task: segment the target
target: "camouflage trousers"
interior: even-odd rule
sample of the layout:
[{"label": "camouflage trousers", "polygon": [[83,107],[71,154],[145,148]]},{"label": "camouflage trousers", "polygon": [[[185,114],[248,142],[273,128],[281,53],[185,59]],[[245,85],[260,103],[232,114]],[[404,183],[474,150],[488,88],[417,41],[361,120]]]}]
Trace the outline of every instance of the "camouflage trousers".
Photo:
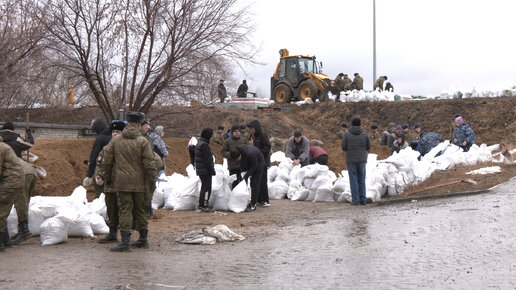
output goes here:
[{"label": "camouflage trousers", "polygon": [[2,189],[0,192],[0,232],[5,232],[5,231],[7,227],[7,218],[10,213],[12,207],[15,199],[17,196],[22,195],[24,190],[20,188],[21,189]]},{"label": "camouflage trousers", "polygon": [[14,200],[14,206],[15,206],[18,218],[18,222],[28,222],[28,210],[29,202],[35,187],[37,180],[35,176],[31,174],[25,174],[25,187],[23,191],[23,194],[19,194]]},{"label": "camouflage trousers", "polygon": [[95,198],[99,198],[102,192],[103,194],[104,190],[104,185],[98,185],[94,180],[93,185],[94,183],[94,189],[96,194]]},{"label": "camouflage trousers", "polygon": [[107,210],[108,224],[110,228],[114,227],[118,227],[119,223],[119,210],[117,193],[115,192],[105,192],[105,202]]},{"label": "camouflage trousers", "polygon": [[134,221],[135,225],[135,229],[139,231],[147,229],[148,223],[146,217],[146,207],[145,196],[144,192],[117,192],[118,200],[118,204],[120,212],[120,218],[119,216],[120,226],[120,230],[124,232],[131,232],[133,225],[133,211],[135,216]]}]

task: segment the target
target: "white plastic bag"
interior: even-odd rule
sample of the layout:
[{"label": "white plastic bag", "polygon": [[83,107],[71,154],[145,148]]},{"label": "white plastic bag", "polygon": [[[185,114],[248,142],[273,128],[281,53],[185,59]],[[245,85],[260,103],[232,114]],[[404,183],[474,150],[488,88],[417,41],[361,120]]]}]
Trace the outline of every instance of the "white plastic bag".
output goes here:
[{"label": "white plastic bag", "polygon": [[109,228],[106,223],[104,219],[101,215],[93,213],[87,216],[90,222],[90,226],[93,232],[93,234],[108,234],[109,232]]},{"label": "white plastic bag", "polygon": [[40,239],[43,246],[48,245],[52,245],[60,243],[67,241],[67,229],[65,223],[59,218],[53,217],[44,221],[41,225],[40,230],[37,231],[41,233],[40,235]]},{"label": "white plastic bag", "polygon": [[229,210],[236,213],[243,212],[246,208],[251,195],[249,186],[247,185],[245,181],[241,181],[232,191],[228,201],[228,210]]},{"label": "white plastic bag", "polygon": [[[80,217],[73,221],[67,221],[69,220],[64,221],[66,225],[67,230],[67,234],[70,236],[83,237],[93,237],[94,235],[90,224],[90,220],[88,216],[84,215]],[[58,216],[54,217],[56,218],[60,218],[60,220],[64,220]]]}]

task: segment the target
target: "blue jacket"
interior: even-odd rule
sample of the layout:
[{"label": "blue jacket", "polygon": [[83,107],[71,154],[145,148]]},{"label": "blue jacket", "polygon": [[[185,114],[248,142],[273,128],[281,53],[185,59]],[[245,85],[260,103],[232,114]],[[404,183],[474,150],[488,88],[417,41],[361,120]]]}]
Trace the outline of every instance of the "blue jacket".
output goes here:
[{"label": "blue jacket", "polygon": [[456,139],[457,141],[456,145],[461,146],[462,146],[464,141],[467,141],[468,145],[474,144],[475,142],[475,135],[470,125],[466,123],[462,123],[459,127],[454,127],[454,132],[453,139]]}]

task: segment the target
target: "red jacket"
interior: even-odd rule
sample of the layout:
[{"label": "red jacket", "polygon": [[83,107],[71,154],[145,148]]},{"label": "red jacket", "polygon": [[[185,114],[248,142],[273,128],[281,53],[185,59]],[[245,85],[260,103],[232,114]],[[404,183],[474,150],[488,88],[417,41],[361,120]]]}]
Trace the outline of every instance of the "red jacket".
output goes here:
[{"label": "red jacket", "polygon": [[321,156],[326,155],[328,155],[326,151],[322,148],[318,146],[313,146],[309,148],[309,153],[312,157],[312,160],[315,160]]}]

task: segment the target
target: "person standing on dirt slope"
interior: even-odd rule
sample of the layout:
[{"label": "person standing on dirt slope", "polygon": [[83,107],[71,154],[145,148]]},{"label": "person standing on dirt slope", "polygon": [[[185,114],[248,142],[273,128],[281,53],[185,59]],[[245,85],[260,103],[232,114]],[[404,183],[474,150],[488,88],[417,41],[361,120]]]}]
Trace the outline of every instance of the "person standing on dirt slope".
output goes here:
[{"label": "person standing on dirt slope", "polygon": [[370,128],[369,135],[368,133],[370,141],[377,141],[377,143],[380,139],[380,135],[378,131],[378,126],[375,124],[373,124]]},{"label": "person standing on dirt slope", "polygon": [[319,146],[312,146],[309,148],[310,160],[310,164],[315,164],[315,163],[323,165],[328,165],[328,155],[324,149]]},{"label": "person standing on dirt slope", "polygon": [[293,136],[288,139],[287,143],[285,153],[287,157],[293,160],[292,165],[295,166],[299,164],[303,167],[309,164],[309,143],[308,139],[304,136],[300,130],[295,130]]},{"label": "person standing on dirt slope", "polygon": [[[88,187],[92,185],[93,181],[92,177],[93,177],[97,163],[97,159],[99,154],[104,147],[111,141],[112,135],[110,129],[102,119],[99,118],[92,122],[92,129],[97,135],[93,144],[88,164],[88,168],[87,177],[83,181],[83,186]],[[94,183],[94,187],[96,195],[97,199],[103,191],[104,187]]]},{"label": "person standing on dirt slope", "polygon": [[21,152],[29,149],[33,147],[34,143],[34,139],[31,132],[30,128],[26,129],[26,139],[22,138],[18,133],[14,132],[14,123],[8,121],[3,124],[2,129],[0,132],[0,136],[5,141],[2,141],[11,147],[15,153],[17,157],[21,158]]},{"label": "person standing on dirt slope", "polygon": [[247,184],[250,177],[251,179],[251,200],[249,204],[246,209],[246,212],[254,211],[256,208],[256,204],[260,188],[262,175],[264,171],[265,163],[263,155],[261,151],[257,147],[249,145],[244,144],[231,151],[230,154],[232,159],[240,162],[241,171],[246,173],[243,178]]},{"label": "person standing on dirt slope", "polygon": [[19,159],[20,165],[21,165],[24,177],[24,189],[23,194],[19,195],[15,198],[14,203],[18,217],[18,233],[12,237],[13,244],[16,245],[31,237],[31,234],[28,227],[28,210],[30,198],[32,195],[36,184],[38,179],[38,173],[35,167],[21,159]]},{"label": "person standing on dirt slope", "polygon": [[394,152],[398,153],[401,152],[399,151],[408,147],[408,143],[405,140],[405,135],[403,134],[402,133],[399,137],[398,135],[396,141],[394,141],[392,149],[391,147],[390,155],[393,155]]},{"label": "person standing on dirt slope", "polygon": [[387,82],[385,86],[385,91],[392,92],[394,91],[393,85],[389,82]]},{"label": "person standing on dirt slope", "polygon": [[387,146],[388,144],[389,139],[391,135],[392,133],[393,135],[396,125],[396,124],[392,122],[391,121],[388,125],[388,126],[384,132],[383,132],[381,137],[380,140],[380,145],[383,146]]},{"label": "person standing on dirt slope", "polygon": [[270,206],[269,200],[268,187],[267,180],[268,182],[268,175],[267,171],[270,166],[270,154],[272,147],[272,145],[266,133],[262,129],[260,122],[257,120],[252,120],[248,125],[252,134],[253,141],[253,145],[259,149],[263,156],[265,164],[263,170],[260,182],[260,186],[258,195],[257,200],[259,204],[265,207]]},{"label": "person standing on dirt slope", "polygon": [[336,100],[340,100],[340,94],[344,89],[344,83],[343,79],[344,75],[343,73],[339,73],[335,79],[334,82],[334,87],[336,95]]},{"label": "person standing on dirt slope", "polygon": [[237,90],[237,97],[242,98],[246,98],[247,96],[248,87],[246,83],[246,80],[244,80],[243,79],[242,84],[240,84]]},{"label": "person standing on dirt slope", "polygon": [[151,129],[149,121],[145,120],[144,120],[141,125],[140,129],[141,135],[147,139],[149,141],[151,149],[155,148],[154,147],[153,141],[150,137],[149,134],[152,132]]},{"label": "person standing on dirt slope", "polygon": [[348,129],[349,125],[345,122],[340,125],[340,128],[338,133],[337,131],[337,136],[341,139],[343,135]]},{"label": "person standing on dirt slope", "polygon": [[[98,243],[109,243],[118,241],[117,236],[119,221],[119,209],[116,192],[113,187],[105,184],[104,179],[105,179],[103,159],[104,157],[104,149],[99,153],[99,157],[97,159],[97,165],[95,169],[94,179],[96,184],[104,187],[103,191],[105,195],[105,201],[108,220],[107,224],[109,228],[109,233],[105,237],[98,240]],[[109,127],[113,138],[121,134],[126,125],[124,122],[116,120],[111,123]]]},{"label": "person standing on dirt slope", "polygon": [[383,83],[388,79],[387,76],[381,76],[375,81],[374,85],[373,90],[377,90],[378,89],[379,91],[383,91],[384,89]]},{"label": "person standing on dirt slope", "polygon": [[23,195],[24,185],[24,180],[23,171],[20,162],[20,160],[16,155],[14,151],[8,144],[4,143],[2,138],[0,136],[0,252],[5,251],[5,247],[9,247],[11,245],[7,225],[7,218],[10,213],[12,207],[15,200],[18,196]]},{"label": "person standing on dirt slope", "polygon": [[227,97],[227,93],[226,89],[224,85],[224,81],[222,78],[219,82],[217,89],[218,93],[218,98],[219,96],[220,103],[224,103],[225,98]]},{"label": "person standing on dirt slope", "polygon": [[365,182],[366,174],[367,152],[371,147],[370,141],[366,131],[365,131],[360,127],[361,123],[361,118],[354,118],[352,121],[352,126],[349,131],[345,133],[342,139],[341,148],[346,154],[346,160],[352,196],[352,205],[358,205],[359,203],[366,206],[366,191]]},{"label": "person standing on dirt slope", "polygon": [[455,118],[455,128],[452,143],[462,148],[464,152],[468,152],[470,148],[475,142],[475,134],[470,125],[471,124],[464,123],[463,118],[459,116]]},{"label": "person standing on dirt slope", "polygon": [[360,73],[354,73],[353,85],[353,89],[358,90],[363,90],[363,78],[358,74]]},{"label": "person standing on dirt slope", "polygon": [[217,128],[216,132],[214,134],[213,138],[213,142],[216,144],[223,145],[225,141],[227,138],[224,137],[223,132],[225,128],[224,126],[219,125]]},{"label": "person standing on dirt slope", "polygon": [[343,89],[345,92],[353,90],[353,85],[352,81],[348,76],[347,74],[344,74],[343,79]]},{"label": "person standing on dirt slope", "polygon": [[387,142],[387,145],[392,149],[394,143],[397,139],[398,137],[402,135],[402,129],[403,131],[402,125],[396,125],[394,132],[395,133],[391,133]]},{"label": "person standing on dirt slope", "polygon": [[[118,200],[118,204],[120,208],[120,227],[122,239],[121,243],[111,248],[110,251],[121,252],[131,251],[131,247],[142,248],[148,248],[148,223],[146,217],[146,207],[145,194],[147,190],[154,190],[157,179],[157,172],[154,152],[151,148],[147,139],[141,135],[139,130],[145,119],[145,115],[140,112],[127,112],[127,125],[122,134],[113,138],[112,140],[104,149],[103,167],[105,176],[105,185],[113,187],[113,191],[117,192]],[[130,246],[131,231],[134,226],[139,232],[139,239]],[[133,222],[133,211],[135,218]]]},{"label": "person standing on dirt slope", "polygon": [[202,130],[200,139],[197,143],[195,150],[195,158],[194,156],[195,163],[196,173],[199,177],[201,181],[201,189],[199,199],[199,204],[198,209],[201,211],[208,211],[208,202],[211,196],[212,184],[212,176],[216,175],[215,168],[214,170],[213,154],[211,149],[209,145],[211,139],[213,135],[213,128],[206,128]]},{"label": "person standing on dirt slope", "polygon": [[228,160],[228,169],[230,175],[236,174],[237,179],[232,184],[231,189],[233,189],[242,179],[240,168],[240,162],[232,159],[230,155],[230,151],[234,149],[243,144],[248,144],[247,139],[241,137],[240,130],[240,125],[235,125],[231,127],[231,138],[227,139],[224,143],[221,150],[221,155]]}]

